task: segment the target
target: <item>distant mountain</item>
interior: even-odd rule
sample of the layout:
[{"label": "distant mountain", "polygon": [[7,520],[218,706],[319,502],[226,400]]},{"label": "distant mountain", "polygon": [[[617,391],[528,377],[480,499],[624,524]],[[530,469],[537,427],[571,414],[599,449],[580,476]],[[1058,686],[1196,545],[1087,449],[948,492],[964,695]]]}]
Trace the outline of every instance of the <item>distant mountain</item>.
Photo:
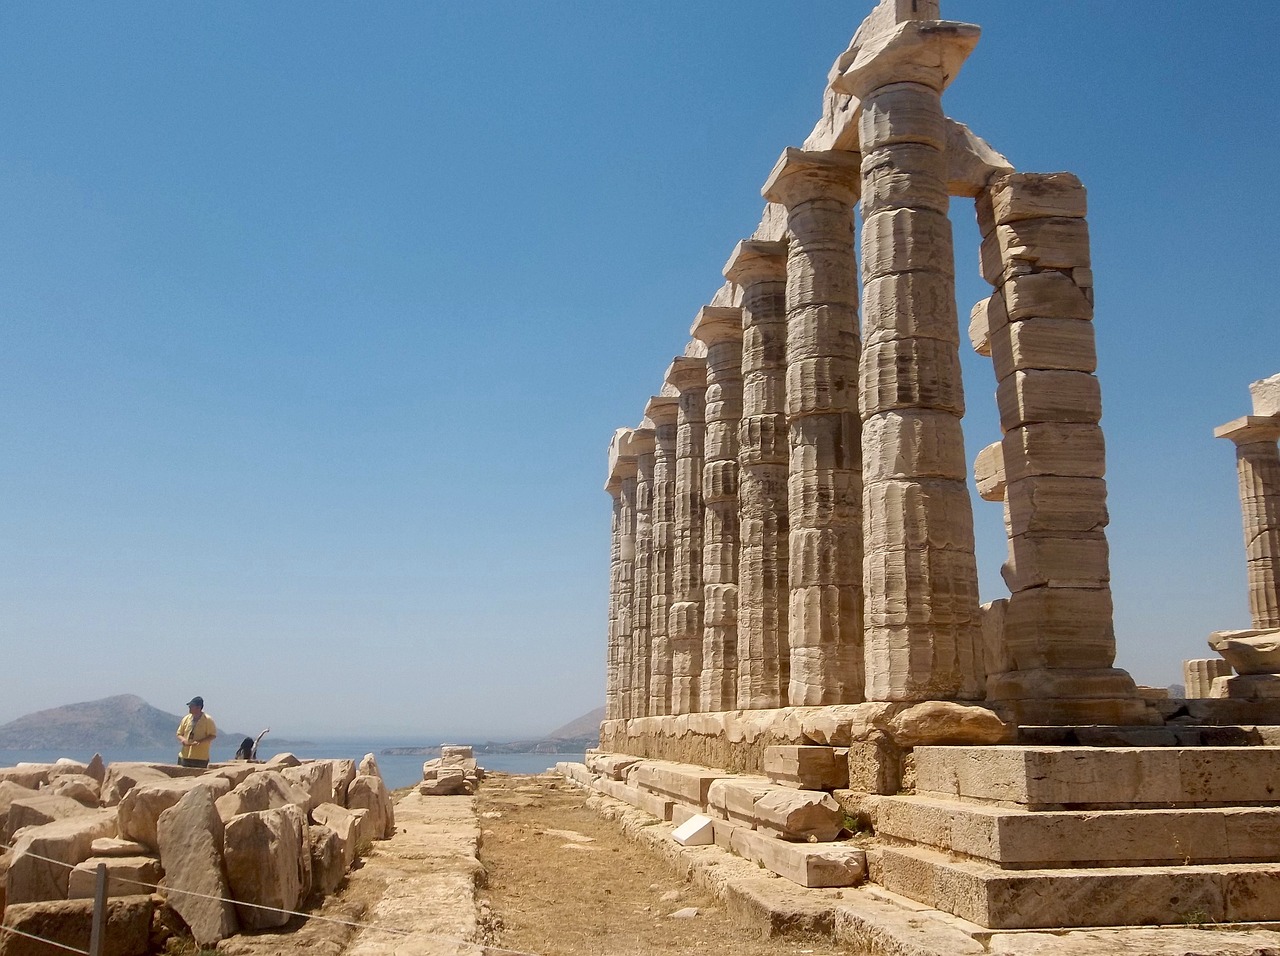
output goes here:
[{"label": "distant mountain", "polygon": [[599,741],[599,726],[605,716],[605,707],[601,706],[575,719],[548,734],[547,738],[552,740],[563,739],[573,739],[594,736],[597,745]]},{"label": "distant mountain", "polygon": [[[32,713],[0,726],[0,749],[30,750],[91,747],[103,751],[119,748],[162,748],[167,750],[176,747],[175,733],[181,716],[158,710],[136,695],[119,695],[99,700],[72,704]],[[219,739],[225,736],[220,730]]]}]

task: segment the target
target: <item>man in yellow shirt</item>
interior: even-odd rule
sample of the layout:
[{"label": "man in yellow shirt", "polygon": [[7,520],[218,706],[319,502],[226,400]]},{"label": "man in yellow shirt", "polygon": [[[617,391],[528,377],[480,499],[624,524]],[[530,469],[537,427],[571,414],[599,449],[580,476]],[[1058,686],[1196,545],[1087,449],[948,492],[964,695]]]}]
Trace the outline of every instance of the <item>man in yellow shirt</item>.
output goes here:
[{"label": "man in yellow shirt", "polygon": [[178,761],[179,766],[203,768],[209,765],[211,744],[216,736],[216,726],[212,718],[203,712],[204,703],[202,697],[196,695],[188,702],[189,714],[182,718],[177,730],[177,737],[181,745]]}]

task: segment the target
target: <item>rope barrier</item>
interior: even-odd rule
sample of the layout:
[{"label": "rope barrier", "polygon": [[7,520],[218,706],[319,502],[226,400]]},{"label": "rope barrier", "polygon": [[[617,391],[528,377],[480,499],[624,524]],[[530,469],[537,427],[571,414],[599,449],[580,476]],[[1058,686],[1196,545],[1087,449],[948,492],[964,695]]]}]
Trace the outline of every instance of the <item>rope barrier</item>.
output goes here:
[{"label": "rope barrier", "polygon": [[[109,879],[117,883],[132,885],[167,894],[177,894],[250,908],[285,914],[353,928],[402,936],[414,936],[478,948],[482,953],[508,954],[512,956],[541,956],[541,954],[503,948],[489,944],[481,944],[460,938],[439,934],[417,932],[390,926],[367,923],[242,901],[229,897],[221,897],[171,886],[162,886],[112,874]],[[74,870],[76,865],[25,850],[15,856],[14,861],[25,856]],[[70,950],[89,956],[86,950]]]}]

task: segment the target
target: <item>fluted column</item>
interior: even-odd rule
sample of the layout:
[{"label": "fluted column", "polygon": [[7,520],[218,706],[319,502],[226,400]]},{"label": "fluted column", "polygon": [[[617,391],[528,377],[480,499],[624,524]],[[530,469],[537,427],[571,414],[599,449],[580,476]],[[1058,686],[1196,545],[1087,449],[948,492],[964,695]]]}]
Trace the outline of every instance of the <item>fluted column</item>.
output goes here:
[{"label": "fluted column", "polygon": [[866,697],[873,700],[964,699],[981,697],[981,629],[972,521],[961,421],[964,405],[960,373],[945,143],[946,128],[940,95],[976,42],[977,27],[929,20],[899,4],[874,23],[845,57],[832,87],[860,100],[859,130],[862,161],[864,332],[861,372],[865,545],[864,557]]},{"label": "fluted column", "polygon": [[791,705],[817,705],[863,701],[863,655],[861,426],[858,407],[858,366],[860,350],[857,267],[853,215],[860,188],[860,155],[842,151],[819,153],[788,149],[776,164],[764,188],[763,196],[786,207],[789,243],[787,262],[786,404],[790,447],[788,487],[790,612],[789,616],[790,672],[788,700]]},{"label": "fluted column", "polygon": [[744,241],[739,243],[724,269],[724,276],[742,289],[742,329],[743,414],[739,434],[739,493],[740,547],[738,602],[738,663],[737,708],[762,709],[786,706],[790,666],[787,630],[788,584],[788,517],[787,494],[788,443],[785,402],[786,302],[786,244],[782,242]]},{"label": "fluted column", "polygon": [[675,527],[672,600],[668,629],[672,656],[671,705],[673,714],[697,712],[700,706],[700,678],[702,665],[703,599],[702,558],[704,511],[702,488],[705,430],[705,407],[707,364],[705,359],[684,356],[675,359],[666,374],[666,383],[679,392],[675,489]]},{"label": "fluted column", "polygon": [[706,420],[703,492],[705,515],[702,562],[704,603],[700,711],[711,712],[735,709],[737,697],[737,619],[739,530],[738,476],[738,432],[742,417],[742,309],[710,306],[701,309],[690,333],[706,345]]},{"label": "fluted column", "polygon": [[631,448],[636,457],[635,530],[635,545],[631,650],[631,670],[628,682],[627,715],[634,717],[647,716],[649,711],[651,638],[650,631],[652,603],[652,559],[653,543],[652,524],[653,478],[655,454],[654,428],[641,427],[633,430]]},{"label": "fluted column", "polygon": [[621,479],[615,480],[611,477],[605,488],[612,498],[612,510],[610,560],[610,580],[607,633],[606,680],[606,720],[618,719],[622,712],[618,676],[619,641],[618,618],[618,585],[621,549]]},{"label": "fluted column", "polygon": [[1254,630],[1280,628],[1280,450],[1277,445],[1280,434],[1280,415],[1267,416],[1247,416],[1215,429],[1215,436],[1231,440],[1235,445],[1246,554],[1249,605]]},{"label": "fluted column", "polygon": [[672,652],[668,629],[672,599],[675,527],[674,513],[678,400],[673,397],[655,396],[646,404],[645,417],[652,423],[655,438],[652,486],[652,537],[650,574],[651,608],[649,623],[650,656],[649,667],[650,678],[648,716],[671,714]]},{"label": "fluted column", "polygon": [[632,430],[623,428],[616,431],[609,447],[609,465],[606,489],[614,499],[611,551],[610,627],[606,683],[606,719],[629,717],[631,656],[633,648],[633,598],[635,543],[635,505],[637,462],[632,447]]}]

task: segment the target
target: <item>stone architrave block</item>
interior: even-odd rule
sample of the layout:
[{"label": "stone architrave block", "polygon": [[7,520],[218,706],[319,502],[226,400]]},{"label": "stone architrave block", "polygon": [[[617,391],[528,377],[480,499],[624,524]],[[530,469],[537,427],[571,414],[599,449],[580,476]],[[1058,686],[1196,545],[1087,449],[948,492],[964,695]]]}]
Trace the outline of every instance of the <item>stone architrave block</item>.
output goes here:
[{"label": "stone architrave block", "polygon": [[1208,641],[1210,647],[1221,655],[1237,674],[1244,675],[1265,675],[1280,674],[1280,629],[1253,629],[1249,630],[1230,630],[1213,632]]},{"label": "stone architrave block", "polygon": [[976,209],[980,231],[983,236],[991,234],[997,226],[1028,219],[1055,218],[1085,218],[1087,211],[1087,194],[1078,177],[1070,172],[1048,173],[1021,173],[1011,172],[996,174],[976,199]]},{"label": "stone architrave block", "polygon": [[1110,521],[1106,501],[1106,484],[1103,478],[1079,478],[1044,475],[1024,478],[1006,488],[1009,511],[1009,535],[1020,535],[1039,532],[1101,532]]},{"label": "stone architrave block", "polygon": [[348,789],[348,808],[353,809],[366,809],[370,812],[367,821],[369,839],[388,839],[395,833],[394,808],[390,793],[380,776],[364,774],[358,774]]},{"label": "stone architrave block", "polygon": [[249,931],[281,927],[293,917],[290,911],[296,911],[310,891],[311,877],[311,860],[305,812],[293,804],[274,809],[248,812],[236,816],[226,825],[224,837],[224,857],[227,876],[241,926]]},{"label": "stone architrave block", "polygon": [[1103,532],[1067,533],[1031,532],[1012,536],[1009,540],[1009,558],[1002,568],[1002,576],[1012,593],[1047,586],[1057,588],[1101,588],[1110,582],[1108,542]]},{"label": "stone architrave block", "polygon": [[5,874],[5,899],[9,904],[66,898],[70,869],[90,857],[94,839],[117,835],[115,810],[102,809],[24,829],[13,841]]},{"label": "stone architrave block", "polygon": [[342,841],[335,831],[322,824],[316,824],[307,827],[310,860],[312,893],[317,896],[327,897],[336,891],[345,877],[347,868]]},{"label": "stone architrave block", "polygon": [[674,829],[672,839],[681,846],[702,846],[714,844],[713,820],[709,817],[701,814],[694,814]]},{"label": "stone architrave block", "polygon": [[333,790],[333,766],[329,760],[304,761],[298,768],[285,768],[279,774],[297,789],[307,794],[308,798],[303,808],[308,814],[317,804],[331,801]]},{"label": "stone architrave block", "polygon": [[198,788],[205,788],[216,800],[230,791],[230,781],[215,775],[200,777],[180,778],[162,782],[152,782],[138,785],[125,794],[119,805],[119,836],[140,842],[154,850],[158,848],[157,820],[164,811],[177,804],[184,795]]},{"label": "stone architrave block", "polygon": [[729,830],[730,848],[738,855],[802,886],[809,887],[844,887],[860,885],[866,877],[866,854],[862,849],[841,843],[797,844],[778,839],[743,828]]},{"label": "stone architrave block", "polygon": [[772,746],[765,748],[762,765],[763,774],[772,782],[811,791],[829,791],[847,786],[849,777],[847,751],[842,748],[815,746]]},{"label": "stone architrave block", "polygon": [[169,904],[187,924],[197,944],[205,948],[214,948],[219,941],[235,934],[238,926],[225,873],[223,858],[224,828],[215,806],[214,792],[208,787],[197,787],[190,790],[173,806],[161,813],[157,825],[160,860],[165,873],[163,894]]},{"label": "stone architrave block", "polygon": [[97,867],[100,862],[106,866],[108,896],[130,896],[153,893],[163,874],[159,859],[153,856],[132,856],[128,857],[91,857],[76,866],[69,874],[68,899],[91,898],[95,895],[97,882]]},{"label": "stone architrave block", "polygon": [[1032,318],[1045,318],[1091,320],[1093,316],[1093,305],[1090,291],[1076,284],[1070,276],[1058,271],[1045,272],[1011,276],[1001,286],[1008,321],[1014,322]]},{"label": "stone architrave block", "polygon": [[997,385],[996,395],[1002,429],[1006,430],[1046,422],[1071,422],[1098,423],[1103,415],[1099,380],[1089,373],[1072,371],[1033,370],[1015,372]]},{"label": "stone architrave block", "polygon": [[1280,372],[1267,378],[1251,383],[1249,387],[1251,396],[1252,412],[1254,416],[1275,416],[1280,415]]},{"label": "stone architrave block", "polygon": [[1004,500],[1006,481],[1002,442],[994,442],[981,450],[975,458],[974,469],[975,484],[982,500],[997,502]]},{"label": "stone architrave block", "polygon": [[[4,909],[3,926],[14,933],[0,932],[0,953],[4,956],[45,956],[68,951],[87,952],[90,943],[94,912],[94,901],[90,898],[13,904]],[[149,895],[133,895],[109,899],[106,910],[105,956],[147,956],[151,951],[151,928],[154,905]],[[36,942],[18,933],[50,942]]]},{"label": "stone architrave block", "polygon": [[335,833],[339,840],[344,870],[350,868],[356,857],[356,849],[362,827],[362,821],[368,814],[368,810],[352,810],[333,804],[320,804],[312,812],[312,817],[318,825],[328,828]]},{"label": "stone architrave block", "polygon": [[843,825],[843,814],[835,800],[827,793],[779,788],[769,792],[756,801],[754,807],[758,830],[790,840],[828,842],[836,839]]},{"label": "stone architrave block", "polygon": [[993,331],[989,344],[996,380],[1001,381],[1018,371],[1053,370],[1094,373],[1097,365],[1094,323],[1074,319],[1054,318],[1026,318],[1015,322],[1010,322]]},{"label": "stone architrave block", "polygon": [[9,805],[4,837],[6,843],[11,842],[19,830],[29,826],[39,826],[59,820],[84,815],[95,811],[71,797],[51,794],[43,791],[25,791],[25,794],[12,800]]},{"label": "stone architrave block", "polygon": [[1051,476],[1081,478],[1102,478],[1105,473],[1105,446],[1101,428],[1097,424],[1077,423],[1041,423],[1014,428],[1006,433],[1003,440],[1007,479],[1011,484],[1033,476]]},{"label": "stone architrave block", "polygon": [[308,791],[290,783],[280,771],[262,770],[217,798],[216,805],[220,816],[225,824],[239,814],[277,808],[291,804],[307,809],[312,803],[313,797]]},{"label": "stone architrave block", "polygon": [[882,276],[868,281],[863,286],[863,323],[864,345],[875,345],[887,340],[913,338],[929,338],[958,344],[959,332],[954,289],[947,276],[927,271]]}]

